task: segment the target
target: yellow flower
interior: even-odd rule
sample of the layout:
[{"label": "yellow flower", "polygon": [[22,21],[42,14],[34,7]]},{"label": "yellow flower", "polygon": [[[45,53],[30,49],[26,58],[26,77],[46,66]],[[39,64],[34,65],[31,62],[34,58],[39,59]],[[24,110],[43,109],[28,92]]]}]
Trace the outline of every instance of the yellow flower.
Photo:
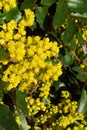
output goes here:
[{"label": "yellow flower", "polygon": [[32,129],[31,128],[31,126],[30,125],[26,125],[26,130]]},{"label": "yellow flower", "polygon": [[9,9],[12,8],[16,7],[16,0],[9,0],[11,1],[7,0],[2,0],[2,2],[0,2],[1,7],[0,5],[1,9],[2,9],[2,8],[7,11],[11,10]]},{"label": "yellow flower", "polygon": [[71,95],[70,94],[68,91],[62,91],[62,97],[67,98]]},{"label": "yellow flower", "polygon": [[38,126],[34,126],[34,129],[37,130],[43,130]]},{"label": "yellow flower", "polygon": [[16,122],[19,124],[17,125],[21,125],[21,121],[19,116],[16,116]]},{"label": "yellow flower", "polygon": [[2,9],[3,5],[3,4],[0,0],[0,9]]},{"label": "yellow flower", "polygon": [[87,130],[87,127],[85,127],[84,130]]},{"label": "yellow flower", "polygon": [[32,26],[34,21],[34,20],[35,17],[34,12],[29,9],[25,9],[25,14],[26,26]]},{"label": "yellow flower", "polygon": [[85,65],[83,64],[80,65],[81,68],[85,68]]},{"label": "yellow flower", "polygon": [[69,126],[67,129],[68,130],[72,130]]},{"label": "yellow flower", "polygon": [[73,130],[79,130],[79,129],[76,125],[75,127],[74,125]]}]

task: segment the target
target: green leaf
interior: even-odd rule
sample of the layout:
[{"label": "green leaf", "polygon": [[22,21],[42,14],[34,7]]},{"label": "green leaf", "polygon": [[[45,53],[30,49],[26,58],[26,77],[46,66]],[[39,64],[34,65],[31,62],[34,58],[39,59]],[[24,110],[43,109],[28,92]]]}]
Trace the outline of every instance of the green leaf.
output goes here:
[{"label": "green leaf", "polygon": [[78,32],[77,37],[81,45],[83,45],[84,41],[84,40],[81,33],[79,33]]},{"label": "green leaf", "polygon": [[53,85],[55,88],[57,92],[60,88],[66,88],[66,86],[63,82],[59,81],[55,81],[54,80]]},{"label": "green leaf", "polygon": [[75,11],[73,12],[86,13],[87,11],[87,1],[85,0],[69,0],[68,2],[68,6],[70,10]]},{"label": "green leaf", "polygon": [[14,89],[10,89],[12,90],[8,91],[7,95],[11,98],[13,104],[17,103],[16,102],[16,90]]},{"label": "green leaf", "polygon": [[81,66],[75,66],[71,69],[73,70],[80,73],[80,72],[84,72],[83,71],[80,67]]},{"label": "green leaf", "polygon": [[51,62],[54,66],[57,62],[53,59],[50,59],[48,58],[44,61],[47,62]]},{"label": "green leaf", "polygon": [[75,33],[75,24],[72,19],[69,18],[68,21],[68,26],[64,32],[62,34],[62,39],[64,43],[67,43],[71,41],[72,40]]},{"label": "green leaf", "polygon": [[69,47],[71,51],[74,50],[76,50],[77,46],[76,42],[73,38],[70,42],[70,46]]},{"label": "green leaf", "polygon": [[44,98],[43,97],[42,102],[44,102],[45,105],[48,105],[49,103],[49,99],[48,98]]},{"label": "green leaf", "polygon": [[72,64],[73,62],[72,55],[70,54],[66,54],[66,55],[61,57],[63,64],[68,65]]},{"label": "green leaf", "polygon": [[18,126],[10,110],[5,106],[1,104],[0,105],[0,125],[6,129],[7,130],[19,130]]},{"label": "green leaf", "polygon": [[45,6],[50,7],[54,2],[55,4],[55,0],[42,0],[41,2],[43,6]]},{"label": "green leaf", "polygon": [[43,28],[44,21],[46,16],[47,10],[47,8],[45,7],[37,7],[36,10],[36,19],[38,23],[39,23],[42,28]]},{"label": "green leaf", "polygon": [[24,0],[22,3],[20,9],[21,7],[21,10],[27,9],[28,8],[33,9],[35,3],[34,2],[36,1],[32,0]]},{"label": "green leaf", "polygon": [[76,73],[77,71],[76,78],[83,82],[86,82],[87,80],[87,74],[82,70],[84,69],[82,69],[78,66],[76,66],[71,69],[74,70]]},{"label": "green leaf", "polygon": [[28,115],[27,103],[25,102],[26,94],[18,91],[15,93],[17,94],[16,101],[17,106],[18,106],[23,110],[26,115]]},{"label": "green leaf", "polygon": [[3,71],[2,67],[0,70],[0,79],[2,77],[4,69]]},{"label": "green leaf", "polygon": [[40,25],[41,28],[44,28],[44,24],[47,13],[47,11],[48,11],[46,7],[37,7],[36,10],[36,20]]},{"label": "green leaf", "polygon": [[78,19],[87,23],[87,1],[85,0],[69,0],[67,6],[68,4],[69,9],[72,11],[71,15],[77,18],[80,18]]},{"label": "green leaf", "polygon": [[48,32],[48,36],[51,37],[49,38],[55,41],[59,42],[58,39],[57,34],[53,32]]},{"label": "green leaf", "polygon": [[0,125],[0,130],[7,130],[5,128]]},{"label": "green leaf", "polygon": [[21,19],[21,13],[17,7],[15,8],[10,9],[10,11],[9,12],[5,12],[6,16],[6,20],[7,22],[13,19],[17,22]]},{"label": "green leaf", "polygon": [[72,12],[71,15],[71,16],[75,17],[75,18],[80,20],[82,23],[82,21],[86,23],[87,23],[87,13],[79,14],[81,13],[76,13]]},{"label": "green leaf", "polygon": [[5,81],[0,80],[0,91],[1,91],[8,87],[9,83],[7,82],[3,82]]},{"label": "green leaf", "polygon": [[86,72],[82,72],[78,73],[76,77],[78,77],[76,78],[83,82],[86,82],[87,80],[87,74],[84,73]]},{"label": "green leaf", "polygon": [[80,113],[84,113],[87,109],[87,93],[85,89],[83,89],[82,92],[80,100],[78,106],[78,112]]},{"label": "green leaf", "polygon": [[57,5],[56,10],[52,24],[53,24],[54,29],[56,29],[61,25],[62,25],[67,17],[68,9],[66,3],[64,3],[64,2],[60,0]]},{"label": "green leaf", "polygon": [[6,18],[4,13],[0,13],[0,24],[3,24]]},{"label": "green leaf", "polygon": [[35,21],[34,22],[32,26],[30,26],[30,29],[33,31],[36,27],[37,25]]},{"label": "green leaf", "polygon": [[9,56],[8,52],[5,50],[4,49],[1,45],[0,47],[0,60],[7,59]]},{"label": "green leaf", "polygon": [[3,98],[4,92],[2,91],[0,91],[0,102],[3,102]]},{"label": "green leaf", "polygon": [[27,125],[26,117],[24,116],[23,112],[19,113],[20,115],[19,116],[22,124],[21,125],[21,130],[25,130]]},{"label": "green leaf", "polygon": [[26,117],[22,110],[17,108],[16,111],[17,111],[16,116],[18,116],[20,119],[21,124],[20,125],[20,130],[26,130],[27,122]]},{"label": "green leaf", "polygon": [[3,93],[4,95],[3,91],[0,91],[0,100],[2,103]]}]

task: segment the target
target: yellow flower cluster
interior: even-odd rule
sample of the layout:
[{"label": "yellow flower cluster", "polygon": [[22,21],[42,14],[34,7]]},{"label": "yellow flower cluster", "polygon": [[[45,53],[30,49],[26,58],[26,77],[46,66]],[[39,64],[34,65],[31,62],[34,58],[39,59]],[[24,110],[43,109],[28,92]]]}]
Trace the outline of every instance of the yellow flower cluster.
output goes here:
[{"label": "yellow flower cluster", "polygon": [[[69,95],[69,92],[67,91],[63,91],[62,94],[63,99],[64,98],[61,103],[58,104],[59,112],[61,115],[58,120],[58,125],[61,127],[65,128],[69,125],[75,123],[76,121],[80,121],[82,124],[83,119],[84,121],[84,116],[81,112],[81,114],[77,113],[77,102],[76,101],[72,101],[70,100],[70,96],[68,96],[67,95]],[[67,92],[67,94],[66,96],[66,94]]]},{"label": "yellow flower cluster", "polygon": [[[44,100],[40,98],[27,97],[26,99],[27,105],[27,107],[29,111],[29,117],[32,117],[33,118],[35,123],[33,127],[31,126],[30,125],[30,129],[34,129],[35,130],[37,129],[40,130],[38,129],[42,130],[40,129],[47,130],[65,130],[63,129],[70,130],[77,130],[81,129],[82,130],[86,130],[87,128],[85,123],[84,122],[84,116],[81,112],[80,115],[77,111],[77,102],[75,101],[71,101],[71,96],[69,92],[67,91],[62,91],[61,100],[60,98],[60,103],[56,104],[58,105],[53,105],[50,100],[50,98],[44,99]],[[74,123],[78,122],[78,126]]]},{"label": "yellow flower cluster", "polygon": [[26,18],[25,16],[26,25],[24,26],[32,26],[33,20],[34,22],[34,16],[35,18],[34,13],[35,12],[33,12],[29,9],[25,9],[25,14]]},{"label": "yellow flower cluster", "polygon": [[[57,80],[60,75],[62,74],[62,69],[61,71],[62,64],[60,63],[56,63],[56,61],[54,58],[55,64],[53,65],[50,57],[57,56],[59,49],[56,42],[49,42],[49,39],[47,38],[45,38],[42,40],[41,41],[39,36],[33,37],[28,36],[27,39],[25,39],[25,41],[19,41],[12,40],[8,42],[7,47],[8,50],[10,54],[10,59],[13,63],[10,64],[8,68],[4,71],[4,74],[2,80],[10,83],[8,87],[8,91],[9,90],[18,86],[19,82],[20,83],[19,88],[21,91],[27,90],[25,91],[29,92],[31,88],[32,90],[32,86],[36,86],[37,88],[37,84],[40,88],[41,93],[42,92],[40,95],[40,97],[47,97],[49,93],[51,84],[51,82]],[[42,82],[42,84],[43,85],[39,86],[38,82]],[[46,60],[50,60],[51,61],[46,61]],[[51,46],[53,45],[54,47]],[[26,40],[26,43],[25,42]],[[14,63],[16,64],[13,64]]]},{"label": "yellow flower cluster", "polygon": [[[32,26],[34,21],[35,16],[33,12],[29,9],[25,9],[25,15],[23,15],[22,19],[17,23],[16,21],[12,20],[9,22],[2,25],[1,24],[0,39],[0,43],[3,47],[3,48],[9,52],[9,58],[7,62],[6,60],[6,64],[10,63],[9,64],[8,68],[4,71],[3,75],[2,80],[6,82],[9,82],[9,86],[8,86],[7,90],[11,90],[13,88],[17,88],[15,87],[19,86],[19,90],[23,92],[24,91],[28,92],[35,88],[39,87],[40,95],[40,97],[45,97],[45,98],[49,95],[50,87],[53,81],[57,80],[60,75],[62,74],[62,70],[61,69],[62,65],[58,60],[57,62],[58,58],[59,48],[57,42],[52,42],[48,39],[50,38],[45,38],[41,39],[41,37],[37,36],[33,37],[26,35],[26,27],[28,26]],[[5,61],[1,61],[4,65],[5,65]]]},{"label": "yellow flower cluster", "polygon": [[[34,25],[33,24],[35,16],[33,12],[29,9],[26,9],[25,12],[24,18],[22,18],[17,24],[17,22],[13,20],[9,21],[11,22],[5,23],[0,27],[2,28],[0,32],[0,41],[1,47],[2,45],[4,49],[9,52],[9,58],[8,60],[4,60],[0,61],[3,65],[5,65],[9,63],[10,63],[9,66],[6,71],[4,71],[3,81],[9,82],[9,85],[7,89],[9,90],[13,88],[17,87],[17,86],[21,81],[26,80],[28,80],[28,76],[34,75],[33,72],[29,71],[31,72],[29,74],[27,71],[28,75],[26,75],[25,70],[26,72],[28,67],[29,69],[29,62],[26,56],[26,59],[25,56],[27,53],[27,46],[26,41],[27,43],[26,34],[25,27],[28,26]],[[23,20],[25,24],[23,26],[22,20]],[[24,76],[24,79],[22,77],[20,76]],[[23,74],[24,72],[24,75]],[[27,79],[26,78],[27,76]],[[34,80],[34,77],[33,78]]]},{"label": "yellow flower cluster", "polygon": [[0,9],[2,9],[2,8],[7,11],[9,11],[11,7],[12,8],[16,7],[16,0],[0,0]]},{"label": "yellow flower cluster", "polygon": [[[35,98],[27,97],[26,99],[28,110],[29,108],[29,116],[34,118],[35,125],[32,127],[30,125],[30,129],[39,130],[39,129],[41,130],[41,129],[45,130],[49,130],[52,128],[50,127],[54,127],[54,129],[56,125],[55,123],[56,119],[56,115],[58,112],[58,106],[51,104],[50,100],[47,101],[47,103],[43,103],[45,102],[41,101],[41,98],[33,99]],[[42,124],[43,128],[41,126]]]},{"label": "yellow flower cluster", "polygon": [[85,126],[81,124],[82,125],[76,126],[75,126],[72,128],[69,127],[65,130],[87,130],[87,127],[83,127]]},{"label": "yellow flower cluster", "polygon": [[74,113],[74,115],[72,115],[71,113],[66,116],[62,115],[59,119],[58,123],[59,125],[60,126],[64,128],[65,128],[69,125],[74,123],[75,121],[80,120],[84,117],[80,115],[77,114],[79,113]]},{"label": "yellow flower cluster", "polygon": [[[25,35],[26,37],[26,32],[25,27],[28,26],[32,26],[35,18],[34,12],[29,9],[25,9],[25,13],[24,18],[22,16],[22,18],[19,22],[18,24],[17,22],[13,20],[9,21],[11,22],[5,23],[2,25],[1,26],[2,30],[0,32],[0,44],[4,46],[4,47],[8,47],[9,48],[9,52],[12,53],[15,55],[14,53],[18,53],[17,52],[13,52],[13,50],[15,51],[19,50],[17,51],[23,50],[24,42],[26,42],[26,38]],[[17,49],[20,47],[17,48],[17,46],[21,46],[19,47],[23,46],[22,47],[21,49]],[[15,43],[16,41],[16,45]]]},{"label": "yellow flower cluster", "polygon": [[41,99],[39,98],[35,99],[30,97],[28,97],[25,99],[27,103],[27,107],[29,110],[29,116],[32,116],[36,114],[40,111],[41,111],[45,112],[46,108],[45,104],[39,100]]},{"label": "yellow flower cluster", "polygon": [[[40,111],[43,112],[40,117],[39,121],[43,124],[53,115],[58,112],[57,107],[58,106],[51,105],[49,100],[48,111],[46,104],[41,100],[47,98],[50,92],[50,88],[53,81],[58,80],[58,78],[62,73],[62,65],[58,60],[59,47],[57,42],[52,42],[48,39],[50,38],[45,38],[41,39],[41,37],[37,36],[33,37],[26,35],[26,27],[28,26],[32,26],[35,16],[33,12],[29,9],[25,9],[25,14],[19,22],[17,23],[13,20],[7,23],[5,23],[0,27],[2,28],[0,32],[0,43],[3,48],[7,51],[9,52],[9,57],[8,61],[4,61],[4,60],[1,61],[2,65],[6,65],[6,69],[3,73],[2,80],[9,83],[9,84],[7,88],[8,91],[17,87],[19,87],[19,90],[22,92],[26,91],[28,93],[32,93],[36,91],[38,87],[39,96],[35,99],[31,96],[25,99],[27,103],[27,107],[29,111],[29,116],[34,116],[40,112]],[[36,120],[36,124],[33,128],[36,130],[42,129],[37,125],[39,123],[38,118],[34,120]],[[20,126],[20,121],[19,117],[16,117],[16,120]],[[26,129],[31,129],[31,126],[28,125]]]}]

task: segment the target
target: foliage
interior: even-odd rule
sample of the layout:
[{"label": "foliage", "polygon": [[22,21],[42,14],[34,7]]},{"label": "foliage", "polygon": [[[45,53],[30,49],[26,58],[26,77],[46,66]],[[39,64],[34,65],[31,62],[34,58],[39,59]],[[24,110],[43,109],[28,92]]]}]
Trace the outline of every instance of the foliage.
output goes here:
[{"label": "foliage", "polygon": [[10,129],[17,130],[55,130],[87,130],[87,6],[86,8],[87,2],[86,0],[23,0],[25,1],[17,0],[2,0],[0,3],[0,113],[0,130],[6,130]]}]

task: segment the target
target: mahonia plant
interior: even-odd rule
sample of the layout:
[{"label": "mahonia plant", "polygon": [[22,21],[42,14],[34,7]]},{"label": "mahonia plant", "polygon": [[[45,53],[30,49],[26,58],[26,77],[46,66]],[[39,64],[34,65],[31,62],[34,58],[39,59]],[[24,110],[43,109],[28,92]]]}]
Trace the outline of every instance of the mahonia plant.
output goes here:
[{"label": "mahonia plant", "polygon": [[[8,51],[9,57],[5,59],[0,60],[0,68],[4,68],[4,71],[2,76],[0,77],[3,82],[7,82],[9,84],[8,85],[5,89],[6,92],[8,92],[15,89],[18,91],[26,93],[27,95],[25,99],[25,103],[27,104],[28,113],[28,117],[32,120],[33,124],[27,124],[26,126],[26,130],[58,130],[72,130],[70,129],[77,130],[87,130],[85,119],[84,115],[82,113],[78,113],[77,111],[77,107],[78,107],[77,101],[72,101],[70,93],[67,91],[62,91],[61,97],[59,102],[56,105],[51,102],[50,94],[51,90],[51,87],[54,81],[58,81],[58,79],[63,72],[62,71],[62,64],[59,59],[58,55],[59,55],[60,46],[56,41],[52,41],[47,37],[34,36],[30,36],[29,31],[28,33],[27,28],[33,25],[35,19],[35,15],[33,11],[29,8],[24,10],[23,15],[19,21],[16,21],[13,19],[6,23],[3,23],[0,27],[0,46],[2,46],[7,53]],[[12,8],[16,7],[16,0],[3,0],[1,1],[0,2],[0,9],[2,9],[6,11],[8,11]],[[19,116],[15,116],[17,117],[15,119],[19,126],[21,125],[21,120]],[[83,31],[83,38],[87,40],[86,38],[87,32],[87,30],[85,34],[84,28]]]}]

